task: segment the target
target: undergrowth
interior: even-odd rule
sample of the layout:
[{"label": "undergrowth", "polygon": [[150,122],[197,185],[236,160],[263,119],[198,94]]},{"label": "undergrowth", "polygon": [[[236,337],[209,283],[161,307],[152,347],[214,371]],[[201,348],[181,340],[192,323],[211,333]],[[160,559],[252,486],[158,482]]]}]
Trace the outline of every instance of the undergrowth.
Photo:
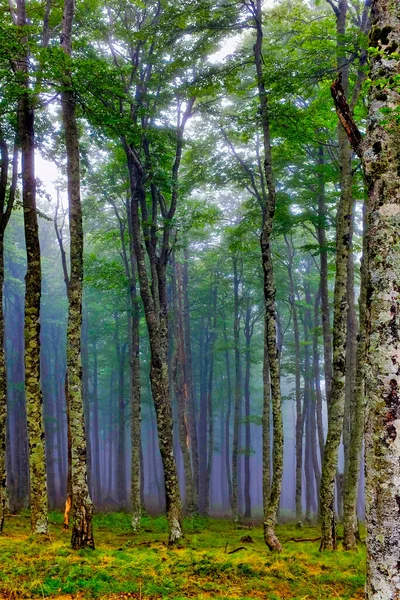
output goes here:
[{"label": "undergrowth", "polygon": [[[0,600],[15,600],[21,598],[52,598],[57,600],[118,598],[155,599],[204,599],[327,600],[333,599],[358,600],[363,597],[365,549],[361,544],[357,552],[345,552],[341,549],[335,552],[319,554],[317,542],[301,542],[287,541],[294,537],[309,538],[318,537],[318,529],[306,527],[299,531],[292,525],[278,526],[277,532],[284,546],[282,554],[271,554],[263,542],[262,527],[238,528],[228,520],[198,518],[185,519],[185,540],[180,547],[172,549],[167,548],[167,524],[165,518],[143,517],[141,534],[131,534],[129,515],[124,513],[98,514],[94,519],[96,549],[76,552],[69,548],[69,535],[61,532],[62,514],[51,513],[51,540],[29,536],[29,519],[27,514],[8,518],[0,542]],[[251,535],[252,542],[241,542],[242,537]]]}]

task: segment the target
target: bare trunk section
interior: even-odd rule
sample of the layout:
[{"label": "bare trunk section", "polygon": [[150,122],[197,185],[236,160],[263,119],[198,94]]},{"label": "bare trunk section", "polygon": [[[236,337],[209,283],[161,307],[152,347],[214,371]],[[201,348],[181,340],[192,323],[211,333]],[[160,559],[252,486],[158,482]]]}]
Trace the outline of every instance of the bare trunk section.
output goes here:
[{"label": "bare trunk section", "polygon": [[70,420],[71,444],[72,514],[73,522],[71,544],[74,549],[94,547],[92,524],[93,507],[89,492],[87,473],[86,443],[82,386],[81,343],[82,313],[83,251],[82,209],[80,195],[80,171],[79,138],[75,110],[75,95],[71,88],[71,80],[68,64],[72,46],[72,28],[75,6],[74,0],[64,0],[64,6],[62,36],[62,47],[67,56],[67,69],[64,75],[63,90],[61,94],[62,112],[67,158],[67,169],[69,212],[70,246],[70,273],[67,340],[68,403]]}]

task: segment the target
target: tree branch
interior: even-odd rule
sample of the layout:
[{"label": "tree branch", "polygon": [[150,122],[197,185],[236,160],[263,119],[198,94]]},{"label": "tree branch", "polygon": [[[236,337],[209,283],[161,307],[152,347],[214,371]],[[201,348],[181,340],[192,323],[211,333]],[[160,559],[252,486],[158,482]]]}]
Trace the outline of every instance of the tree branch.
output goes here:
[{"label": "tree branch", "polygon": [[363,153],[363,138],[355,122],[353,117],[345,95],[340,73],[338,77],[331,85],[331,93],[335,106],[337,115],[348,137],[350,143],[353,149],[361,160]]}]

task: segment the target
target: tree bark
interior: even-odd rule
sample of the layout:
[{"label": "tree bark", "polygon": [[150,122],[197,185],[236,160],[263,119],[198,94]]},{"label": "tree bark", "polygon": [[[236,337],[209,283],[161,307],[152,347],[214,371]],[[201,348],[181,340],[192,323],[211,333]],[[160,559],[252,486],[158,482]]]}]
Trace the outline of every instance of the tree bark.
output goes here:
[{"label": "tree bark", "polygon": [[[71,431],[71,446],[72,508],[73,522],[71,544],[74,549],[94,547],[92,524],[93,507],[89,492],[87,473],[86,443],[82,386],[81,347],[83,260],[83,241],[82,210],[80,194],[80,170],[79,139],[75,109],[75,96],[71,87],[72,83],[67,60],[67,68],[64,74],[63,89],[61,93],[62,115],[67,157],[67,170],[69,213],[70,247],[70,276],[68,312],[67,345],[68,402]],[[75,7],[75,0],[64,0],[64,6],[61,44],[66,55],[70,58],[72,47],[72,29]]]}]

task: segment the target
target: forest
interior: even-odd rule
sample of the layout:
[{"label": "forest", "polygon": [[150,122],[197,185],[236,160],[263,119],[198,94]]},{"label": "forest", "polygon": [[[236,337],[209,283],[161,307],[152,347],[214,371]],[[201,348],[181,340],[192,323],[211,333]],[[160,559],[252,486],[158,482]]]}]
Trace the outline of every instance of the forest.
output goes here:
[{"label": "forest", "polygon": [[400,0],[0,0],[0,600],[25,598],[82,599],[285,599],[400,600],[400,323]]}]

